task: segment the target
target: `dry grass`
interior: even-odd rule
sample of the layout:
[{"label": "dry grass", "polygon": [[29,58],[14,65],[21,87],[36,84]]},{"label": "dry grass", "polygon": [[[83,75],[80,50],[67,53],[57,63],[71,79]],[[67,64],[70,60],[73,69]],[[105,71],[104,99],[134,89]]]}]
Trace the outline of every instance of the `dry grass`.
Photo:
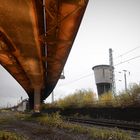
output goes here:
[{"label": "dry grass", "polygon": [[99,97],[99,99],[98,101],[95,97],[95,93],[91,90],[79,90],[74,93],[74,94],[67,96],[64,98],[57,101],[53,104],[51,104],[43,105],[43,109],[54,107],[66,108],[69,107],[104,107],[140,107],[140,84],[134,84],[130,86],[127,92],[123,91],[119,92],[119,95],[117,96],[113,96],[111,92],[104,93],[104,94]]},{"label": "dry grass", "polygon": [[21,136],[20,136],[17,134],[12,132],[4,131],[0,131],[0,140],[27,140]]},{"label": "dry grass", "polygon": [[82,126],[77,124],[73,124],[68,122],[63,121],[60,115],[58,114],[60,113],[55,113],[51,115],[40,116],[42,117],[36,118],[36,122],[37,121],[42,125],[46,125],[51,127],[55,127],[61,129],[63,129],[69,132],[70,133],[80,134],[84,134],[91,138],[95,140],[131,140],[131,138],[130,133],[129,135],[127,131],[127,133],[121,130],[117,129],[112,130],[108,130],[90,127]]}]

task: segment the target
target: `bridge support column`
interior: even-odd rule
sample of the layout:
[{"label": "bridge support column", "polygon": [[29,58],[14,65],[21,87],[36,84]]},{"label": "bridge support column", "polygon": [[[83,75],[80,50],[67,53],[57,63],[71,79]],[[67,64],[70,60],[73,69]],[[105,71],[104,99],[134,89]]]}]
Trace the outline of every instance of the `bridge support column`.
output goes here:
[{"label": "bridge support column", "polygon": [[34,112],[36,113],[40,113],[40,108],[41,98],[40,93],[41,95],[41,88],[34,88]]},{"label": "bridge support column", "polygon": [[28,110],[33,110],[34,108],[34,94],[32,93],[28,95],[29,97],[29,103]]}]

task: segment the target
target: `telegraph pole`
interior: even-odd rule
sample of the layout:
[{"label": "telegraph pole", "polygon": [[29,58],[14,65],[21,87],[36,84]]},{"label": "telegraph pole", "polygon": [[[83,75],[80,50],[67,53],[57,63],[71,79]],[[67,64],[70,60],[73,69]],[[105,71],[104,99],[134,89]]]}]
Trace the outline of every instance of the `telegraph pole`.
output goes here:
[{"label": "telegraph pole", "polygon": [[[64,70],[63,68],[62,73],[63,74],[61,74],[59,79],[63,79],[64,80],[65,79]],[[54,103],[54,89],[51,94],[52,94],[52,103]]]},{"label": "telegraph pole", "polygon": [[127,93],[127,81],[126,74],[127,70],[123,70],[124,72],[124,76],[125,86],[125,90]]},{"label": "telegraph pole", "polygon": [[111,67],[111,73],[112,85],[111,84],[112,88],[111,86],[112,90],[113,95],[115,95],[116,88],[115,87],[115,77],[114,70],[113,59],[113,55],[111,47],[109,50],[109,64]]},{"label": "telegraph pole", "polygon": [[52,103],[54,103],[54,91],[52,91]]}]

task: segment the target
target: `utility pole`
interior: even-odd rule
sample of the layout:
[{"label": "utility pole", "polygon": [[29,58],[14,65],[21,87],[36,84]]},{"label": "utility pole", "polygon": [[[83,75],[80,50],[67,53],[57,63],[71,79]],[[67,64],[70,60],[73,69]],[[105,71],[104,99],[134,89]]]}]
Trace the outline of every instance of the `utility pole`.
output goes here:
[{"label": "utility pole", "polygon": [[109,52],[109,64],[111,68],[111,74],[112,86],[111,84],[112,88],[111,86],[112,90],[113,95],[115,95],[116,88],[115,87],[115,77],[114,70],[113,57],[112,49],[110,47]]},{"label": "utility pole", "polygon": [[54,91],[52,91],[52,103],[54,103]]},{"label": "utility pole", "polygon": [[[64,70],[65,69],[63,69],[59,79],[65,80],[63,79],[65,79]],[[51,95],[52,93],[52,103],[54,103],[54,91],[52,91]]]},{"label": "utility pole", "polygon": [[127,81],[126,74],[127,70],[123,70],[124,72],[124,76],[125,86],[125,90],[127,93]]}]

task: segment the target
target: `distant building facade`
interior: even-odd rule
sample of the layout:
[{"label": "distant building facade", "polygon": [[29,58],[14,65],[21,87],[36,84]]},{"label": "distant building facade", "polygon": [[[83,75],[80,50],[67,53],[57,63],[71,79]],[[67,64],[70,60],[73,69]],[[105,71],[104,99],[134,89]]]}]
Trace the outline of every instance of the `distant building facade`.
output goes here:
[{"label": "distant building facade", "polygon": [[28,99],[24,99],[22,102],[17,105],[16,110],[22,112],[26,111],[27,109],[28,103]]}]

